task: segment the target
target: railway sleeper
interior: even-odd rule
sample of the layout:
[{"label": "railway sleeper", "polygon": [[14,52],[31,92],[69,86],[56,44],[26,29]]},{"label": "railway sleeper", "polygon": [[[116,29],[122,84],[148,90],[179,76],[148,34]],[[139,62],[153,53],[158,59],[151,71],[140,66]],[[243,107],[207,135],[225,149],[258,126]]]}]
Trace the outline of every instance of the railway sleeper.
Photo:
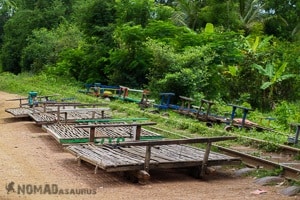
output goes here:
[{"label": "railway sleeper", "polygon": [[134,171],[128,171],[124,172],[124,177],[128,180],[133,183],[146,184],[148,183],[146,182],[148,182],[150,178],[150,174],[144,170],[136,170]]},{"label": "railway sleeper", "polygon": [[205,179],[205,175],[209,174],[210,172],[215,171],[212,168],[208,167],[207,166],[204,174],[200,174],[202,173],[202,167],[201,165],[199,166],[190,167],[188,170],[189,174],[190,175],[195,178],[198,179]]}]

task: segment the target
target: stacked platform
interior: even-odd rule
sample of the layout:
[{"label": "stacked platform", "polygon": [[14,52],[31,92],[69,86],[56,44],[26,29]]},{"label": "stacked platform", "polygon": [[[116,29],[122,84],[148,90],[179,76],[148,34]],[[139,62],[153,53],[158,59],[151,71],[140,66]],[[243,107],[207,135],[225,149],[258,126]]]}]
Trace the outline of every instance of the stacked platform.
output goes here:
[{"label": "stacked platform", "polygon": [[[95,166],[95,171],[99,168],[109,172],[128,172],[139,179],[149,176],[150,170],[155,169],[189,168],[196,177],[203,177],[208,166],[240,164],[240,159],[221,154],[215,152],[211,152],[211,146],[213,142],[235,139],[237,137],[222,137],[200,138],[172,140],[164,139],[161,135],[145,129],[141,126],[156,125],[156,123],[147,121],[138,123],[136,122],[147,120],[146,118],[111,119],[110,109],[107,107],[99,107],[74,103],[70,104],[53,102],[49,105],[45,104],[41,106],[12,108],[4,110],[10,113],[15,117],[31,117],[37,124],[41,124],[43,129],[54,137],[60,144],[67,145],[66,150],[75,156],[80,161],[85,161]],[[206,144],[206,149],[200,149],[187,144],[202,143]]]}]

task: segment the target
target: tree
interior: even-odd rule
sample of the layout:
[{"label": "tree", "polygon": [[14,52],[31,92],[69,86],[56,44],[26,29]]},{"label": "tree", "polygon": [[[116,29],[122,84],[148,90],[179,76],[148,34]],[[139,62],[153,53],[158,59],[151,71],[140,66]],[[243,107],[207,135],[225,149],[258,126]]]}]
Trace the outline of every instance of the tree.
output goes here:
[{"label": "tree", "polygon": [[176,24],[181,25],[187,26],[193,30],[195,30],[199,27],[198,24],[200,10],[204,7],[204,3],[202,1],[190,0],[176,0],[175,3],[177,10],[178,11],[174,13],[173,20],[174,20]]},{"label": "tree", "polygon": [[[293,70],[292,66],[297,66],[293,60],[295,59],[293,46],[287,45],[282,46],[282,44],[275,37],[271,36],[257,37],[259,36],[254,37],[250,35],[246,37],[244,41],[245,43],[241,49],[244,55],[244,58],[240,65],[239,75],[236,79],[236,83],[238,87],[236,90],[240,90],[243,93],[249,93],[251,105],[254,107],[259,107],[267,110],[271,108],[269,104],[282,99],[290,99],[297,96],[295,92],[290,91],[296,89],[296,87],[290,87],[290,85],[294,85],[290,79],[294,76],[282,76],[286,74],[294,74],[298,72]],[[257,89],[262,87],[262,79],[265,84],[261,90]],[[284,63],[285,62],[289,62],[289,69]],[[288,86],[291,90],[286,90]],[[256,73],[258,69],[260,73]],[[288,54],[284,52],[291,52]],[[280,61],[284,59],[284,62]]]},{"label": "tree", "polygon": [[174,1],[177,1],[175,0],[155,0],[156,3],[158,3],[166,5],[172,5]]},{"label": "tree", "polygon": [[11,0],[4,0],[0,3],[1,5],[1,7],[3,7],[7,6],[12,9],[17,9],[17,6],[15,1]]},{"label": "tree", "polygon": [[[265,29],[266,33],[272,35],[285,38],[289,40],[293,40],[297,39],[299,33],[300,15],[300,2],[297,0],[265,0],[266,4],[265,9],[271,15],[275,15],[278,17],[271,20],[270,20],[266,23],[266,27]],[[283,20],[278,20],[278,19],[282,19]]]},{"label": "tree", "polygon": [[254,25],[255,23],[260,22],[263,20],[263,10],[264,4],[263,4],[258,0],[240,0],[240,16],[242,24],[243,25],[245,29],[249,31]]},{"label": "tree", "polygon": [[113,30],[113,24],[115,23],[116,17],[115,0],[92,0],[90,1],[78,1],[74,6],[74,11],[73,13],[74,21],[84,32],[86,34],[90,37],[96,37],[104,42],[108,45],[112,40],[110,36]]},{"label": "tree", "polygon": [[284,74],[286,68],[288,64],[289,63],[283,62],[278,68],[276,71],[276,67],[274,63],[268,63],[264,69],[262,66],[256,64],[252,65],[255,69],[257,69],[260,74],[267,78],[267,80],[263,81],[263,83],[260,88],[263,90],[269,89],[268,96],[268,101],[272,103],[270,104],[273,105],[273,98],[274,90],[276,85],[275,84],[285,80],[288,79],[292,78],[296,76],[295,74]]},{"label": "tree", "polygon": [[128,22],[133,24],[134,25],[141,25],[144,29],[148,23],[150,18],[152,17],[151,14],[154,4],[154,0],[117,0],[116,3],[117,1],[116,9],[117,7],[118,24],[128,23]]},{"label": "tree", "polygon": [[58,28],[50,30],[43,28],[34,30],[32,35],[28,39],[28,44],[22,51],[21,61],[22,69],[26,71],[40,72],[44,69],[49,66],[54,66],[58,61],[60,54],[65,51],[71,49],[77,49],[80,43],[84,43],[83,35],[81,31],[73,24],[64,23],[66,24],[61,24]]},{"label": "tree", "polygon": [[[41,17],[38,12],[27,10],[19,11],[14,14],[7,22],[4,27],[4,42],[2,48],[2,59],[1,59],[4,71],[9,71],[17,74],[21,72],[21,68],[20,64],[21,56],[22,49],[26,46],[27,42],[26,39],[31,33],[33,29],[39,26]],[[28,23],[23,23],[25,21]]]},{"label": "tree", "polygon": [[[65,14],[65,9],[61,1],[55,1],[48,7],[44,7],[43,5],[41,10],[37,8],[29,9],[21,9],[24,5],[31,5],[32,1],[21,1],[25,4],[20,6],[17,12],[13,14],[10,18],[6,23],[4,27],[4,34],[2,50],[2,60],[3,70],[12,72],[16,74],[22,72],[21,64],[22,50],[27,46],[28,42],[28,37],[30,37],[34,29],[38,29],[44,27],[49,29],[56,28],[59,24],[64,18]],[[39,3],[43,2],[48,6],[50,1],[44,1],[40,0]],[[30,69],[30,66],[23,65],[24,70]]]},{"label": "tree", "polygon": [[109,57],[110,64],[106,66],[105,70],[107,75],[110,79],[110,84],[124,84],[133,87],[140,87],[144,84],[146,84],[146,80],[145,75],[148,69],[148,54],[144,47],[143,43],[146,38],[145,32],[141,25],[137,25],[133,26],[129,24],[124,24],[124,25],[117,27],[113,35],[118,48],[111,49]]}]

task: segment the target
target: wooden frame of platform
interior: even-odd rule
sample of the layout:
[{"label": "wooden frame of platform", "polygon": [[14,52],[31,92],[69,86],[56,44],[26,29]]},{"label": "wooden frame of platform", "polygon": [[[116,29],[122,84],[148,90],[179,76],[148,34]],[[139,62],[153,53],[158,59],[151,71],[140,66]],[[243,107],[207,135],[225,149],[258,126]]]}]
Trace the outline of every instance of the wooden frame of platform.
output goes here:
[{"label": "wooden frame of platform", "polygon": [[[8,101],[19,101],[19,107],[28,106],[29,106],[28,99],[30,98],[26,97],[20,97],[18,98],[5,100]],[[40,100],[36,102],[39,102],[37,103],[52,102],[49,99],[50,97],[59,96],[56,94],[52,95],[38,96],[34,97],[35,98]],[[26,103],[23,102],[25,99]],[[44,101],[41,100],[44,99]],[[31,91],[30,93],[32,93]]]},{"label": "wooden frame of platform", "polygon": [[[108,172],[142,171],[148,174],[150,170],[155,169],[180,168],[193,168],[196,172],[196,177],[203,178],[208,166],[240,164],[241,160],[240,159],[217,153],[211,151],[211,146],[213,142],[236,139],[236,137],[230,137],[223,136],[221,137],[211,137],[187,139],[171,140],[134,141],[108,145],[97,146],[93,144],[77,145],[71,145],[65,149],[75,156],[80,164],[81,160],[85,161],[95,166],[95,174],[99,168]],[[206,143],[206,148],[205,150],[187,145],[194,143]]]},{"label": "wooden frame of platform", "polygon": [[154,122],[136,123],[135,122],[130,124],[125,123],[121,124],[112,123],[106,124],[96,124],[78,125],[74,127],[77,128],[89,128],[90,132],[89,133],[89,142],[92,142],[92,144],[95,140],[96,128],[100,128],[115,127],[135,127],[135,131],[133,133],[133,137],[131,137],[135,140],[139,140],[141,139],[142,127],[142,126],[149,125],[154,125],[158,124]]}]

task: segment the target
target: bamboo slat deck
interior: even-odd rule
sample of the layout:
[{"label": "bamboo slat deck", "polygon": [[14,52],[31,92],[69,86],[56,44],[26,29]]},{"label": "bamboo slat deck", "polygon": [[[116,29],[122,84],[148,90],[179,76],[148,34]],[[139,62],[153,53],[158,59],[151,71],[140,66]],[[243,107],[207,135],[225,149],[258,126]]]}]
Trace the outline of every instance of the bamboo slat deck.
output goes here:
[{"label": "bamboo slat deck", "polygon": [[[105,106],[108,104],[85,104],[73,102],[56,102],[46,101],[44,102],[40,102],[38,106],[31,107],[20,104],[20,107],[12,108],[8,108],[4,110],[12,115],[17,118],[30,117],[35,121],[40,124],[47,123],[51,123],[56,122],[61,120],[65,120],[67,114],[69,120],[74,121],[80,119],[95,119],[110,118],[111,114],[107,112],[110,108],[100,108],[96,106]],[[14,101],[20,99],[12,99],[6,101]],[[21,100],[26,99],[28,98],[21,98]],[[57,118],[58,114],[60,117],[59,119]],[[87,105],[91,108],[86,108]]]},{"label": "bamboo slat deck", "polygon": [[[41,112],[39,113],[29,113],[28,115],[38,124],[50,124],[58,122],[65,122],[70,123],[80,119],[97,119],[110,118],[111,116],[110,109],[108,108],[101,108],[102,109],[98,111],[96,110],[100,108],[93,108],[93,109],[88,108],[84,108],[79,110],[80,109],[63,109],[60,111]],[[59,120],[58,118],[59,115]]]},{"label": "bamboo slat deck", "polygon": [[[59,124],[55,124],[43,125],[42,128],[47,132],[51,134],[59,143],[63,144],[80,143],[84,143],[89,142],[90,133],[88,128],[75,128],[76,124]],[[104,143],[109,143],[121,141],[124,141],[128,139],[133,138],[133,127],[97,127],[95,133],[95,142],[103,144]],[[152,139],[156,139],[163,138],[159,134],[143,129],[141,131],[141,140]],[[118,124],[123,124],[126,122],[121,122]]]},{"label": "bamboo slat deck", "polygon": [[40,113],[54,112],[57,111],[57,106],[51,106],[51,103],[50,106],[44,107],[46,106],[39,106],[31,107],[25,106],[13,108],[9,108],[5,109],[5,112],[9,113],[15,117],[18,118],[27,117],[31,117],[30,115],[36,114],[37,115],[36,119],[40,118],[37,116],[42,115]]},{"label": "bamboo slat deck", "polygon": [[[53,123],[57,121],[57,114],[54,113],[57,112],[58,108],[59,107],[55,104],[51,103],[44,103],[42,107],[37,107],[39,108],[39,112],[34,112],[28,113],[28,116],[32,118],[35,122],[39,124],[48,123]],[[69,104],[67,104],[63,107],[69,108],[73,108],[73,106],[70,106],[70,102]],[[61,115],[60,120],[64,120],[64,117],[62,116]],[[61,105],[60,103],[59,105]]]},{"label": "bamboo slat deck", "polygon": [[42,108],[40,107],[32,107],[34,108],[26,107],[19,107],[15,108],[9,108],[5,109],[5,112],[9,113],[15,117],[18,118],[28,117],[30,113],[31,114],[34,113],[38,113],[42,112]]},{"label": "bamboo slat deck", "polygon": [[[146,146],[138,146],[122,147],[112,148],[106,145],[98,146],[90,144],[86,144],[84,145],[72,145],[66,148],[67,150],[78,158],[94,165],[98,168],[100,168],[108,172],[143,170],[145,166]],[[151,156],[149,164],[149,170],[163,168],[181,168],[202,166],[205,150],[186,145],[179,145],[176,144],[172,145],[164,145],[151,148]],[[206,166],[240,164],[240,159],[221,154],[214,152],[210,152]]]},{"label": "bamboo slat deck", "polygon": [[[13,108],[9,108],[5,109],[5,111],[11,114],[15,117],[17,118],[28,117],[29,115],[29,114],[37,112],[45,112],[45,108],[42,108],[44,107],[39,105],[40,103],[42,104],[48,102],[50,97],[56,96],[58,95],[49,95],[45,96],[37,96],[36,99],[40,101],[36,101],[34,105],[30,106],[28,102],[28,97],[22,97],[13,99],[9,99],[5,101],[19,101],[19,107]],[[43,101],[41,100],[44,99]]]}]

